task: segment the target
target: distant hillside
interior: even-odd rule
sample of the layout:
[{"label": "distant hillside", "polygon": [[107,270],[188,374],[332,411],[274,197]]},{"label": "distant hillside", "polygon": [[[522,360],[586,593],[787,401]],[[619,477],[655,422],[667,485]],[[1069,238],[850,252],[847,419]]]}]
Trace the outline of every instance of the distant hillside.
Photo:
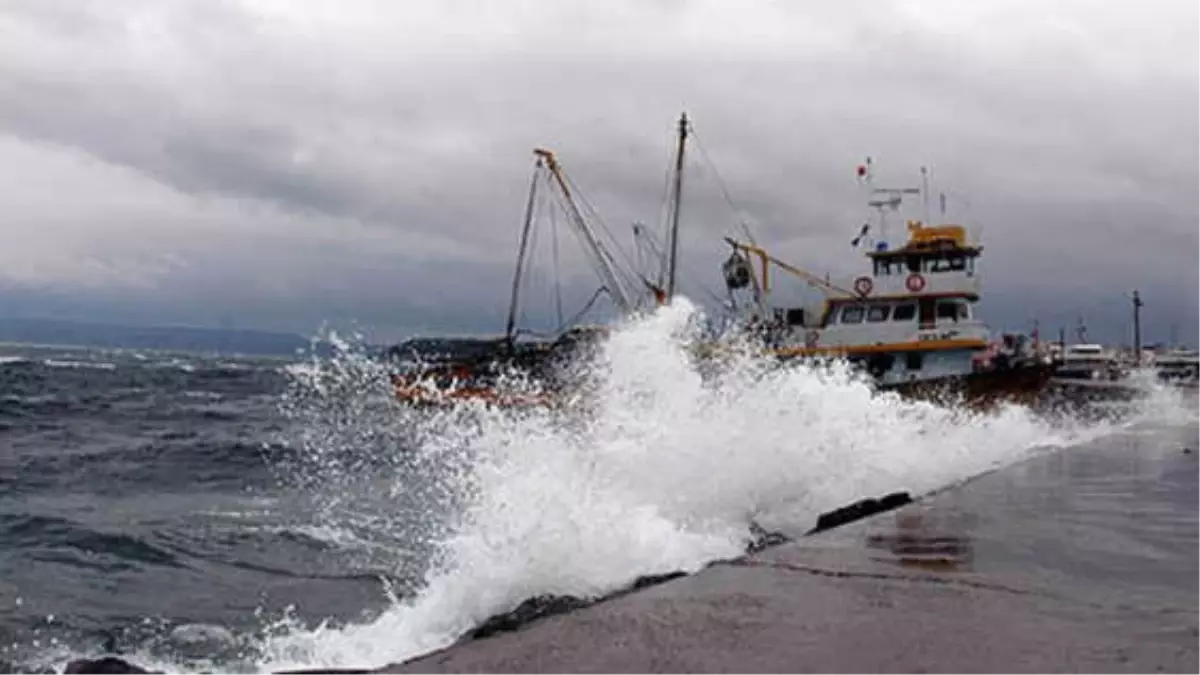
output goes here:
[{"label": "distant hillside", "polygon": [[0,342],[52,345],[69,345],[113,348],[152,349],[256,355],[291,355],[299,349],[308,351],[312,346],[309,340],[299,334],[252,330],[234,330],[188,327],[147,327],[48,319],[28,319],[0,318]]}]

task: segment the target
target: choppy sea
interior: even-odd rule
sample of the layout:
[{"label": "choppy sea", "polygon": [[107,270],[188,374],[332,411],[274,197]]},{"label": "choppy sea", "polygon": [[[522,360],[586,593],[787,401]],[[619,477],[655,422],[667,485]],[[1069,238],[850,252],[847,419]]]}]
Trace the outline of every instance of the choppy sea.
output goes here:
[{"label": "choppy sea", "polygon": [[[646,574],[693,569],[743,550],[752,518],[802,532],[818,514],[864,497],[934,490],[1003,466],[1033,466],[1070,448],[1099,447],[1126,459],[1099,475],[1077,475],[1078,497],[1064,500],[1060,478],[1051,491],[1045,473],[1019,473],[1025,501],[1054,493],[1026,529],[990,542],[1018,564],[1040,518],[1069,517],[1121,546],[1057,573],[1140,587],[1150,582],[1195,599],[1197,570],[1196,398],[1147,380],[1138,399],[1102,408],[1033,410],[1013,406],[978,415],[874,394],[841,368],[776,370],[745,356],[714,380],[693,372],[685,353],[688,308],[682,304],[615,333],[599,356],[598,408],[587,419],[566,422],[550,413],[504,413],[468,407],[435,413],[404,410],[391,399],[382,367],[348,346],[334,357],[261,358],[158,352],[0,346],[0,671],[59,670],[71,658],[116,651],[143,665],[178,671],[266,671],[291,667],[383,665],[441,647],[489,617],[540,593],[598,597]],[[1154,444],[1129,443],[1130,433],[1158,438]]]}]

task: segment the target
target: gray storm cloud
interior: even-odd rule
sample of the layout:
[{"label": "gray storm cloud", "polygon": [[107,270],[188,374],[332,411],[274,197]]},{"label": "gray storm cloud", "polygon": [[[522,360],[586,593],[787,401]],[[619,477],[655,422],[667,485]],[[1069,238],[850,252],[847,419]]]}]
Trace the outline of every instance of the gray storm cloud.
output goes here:
[{"label": "gray storm cloud", "polygon": [[[1123,293],[1142,287],[1150,322],[1182,324],[1194,338],[1197,313],[1197,6],[1187,2],[1102,5],[1086,2],[894,2],[854,8],[841,3],[229,2],[17,2],[0,5],[0,194],[5,203],[10,245],[0,250],[0,280],[11,312],[94,310],[134,320],[222,322],[310,331],[324,319],[357,320],[391,337],[412,330],[494,330],[499,327],[534,146],[553,147],[609,225],[620,233],[634,220],[657,223],[674,119],[686,108],[737,209],[726,204],[714,171],[696,155],[687,175],[684,233],[685,264],[715,288],[723,236],[741,219],[782,257],[823,271],[852,272],[861,261],[847,243],[867,213],[852,168],[869,154],[888,180],[915,182],[919,164],[931,166],[936,187],[950,192],[954,215],[984,229],[989,319],[1023,328],[1036,316],[1050,323],[1092,308],[1088,321],[1120,340],[1125,321]],[[580,272],[569,283],[572,301],[587,297],[595,282]]]}]

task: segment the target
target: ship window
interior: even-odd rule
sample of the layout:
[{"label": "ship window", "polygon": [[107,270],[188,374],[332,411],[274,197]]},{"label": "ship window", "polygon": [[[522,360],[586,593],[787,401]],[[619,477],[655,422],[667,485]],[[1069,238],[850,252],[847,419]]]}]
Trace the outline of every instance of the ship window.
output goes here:
[{"label": "ship window", "polygon": [[800,326],[804,325],[805,317],[805,310],[802,308],[791,308],[786,310],[786,324],[790,326]]},{"label": "ship window", "polygon": [[975,257],[971,256],[966,259],[966,272],[967,276],[973,276],[975,271]]},{"label": "ship window", "polygon": [[919,352],[908,352],[906,355],[906,367],[908,371],[918,371],[922,369],[923,363],[923,353]]},{"label": "ship window", "polygon": [[958,304],[958,318],[961,320],[968,320],[970,317],[970,311],[969,306],[966,302]]},{"label": "ship window", "polygon": [[867,313],[867,321],[873,323],[884,322],[888,320],[888,316],[891,309],[889,305],[873,305],[868,308]]},{"label": "ship window", "polygon": [[860,305],[851,305],[843,308],[841,314],[841,323],[846,324],[855,324],[863,322],[864,308]]},{"label": "ship window", "polygon": [[935,273],[954,271],[963,271],[966,267],[966,260],[964,256],[960,254],[951,254],[947,256],[943,254],[935,258],[930,259],[929,271]]},{"label": "ship window", "polygon": [[876,259],[874,267],[876,276],[881,275],[900,274],[903,270],[903,264],[900,260],[886,259]]},{"label": "ship window", "polygon": [[956,321],[959,319],[959,311],[958,309],[959,303],[951,302],[941,302],[937,304],[936,313],[937,319],[948,319]]},{"label": "ship window", "polygon": [[920,256],[914,255],[907,256],[907,263],[908,271],[913,273],[921,271],[921,264],[922,260]]},{"label": "ship window", "polygon": [[893,321],[910,321],[916,316],[916,308],[914,304],[910,303],[902,304],[896,306],[892,316]]},{"label": "ship window", "polygon": [[919,323],[923,326],[931,325],[935,323],[935,309],[933,299],[926,298],[921,300],[919,304]]}]

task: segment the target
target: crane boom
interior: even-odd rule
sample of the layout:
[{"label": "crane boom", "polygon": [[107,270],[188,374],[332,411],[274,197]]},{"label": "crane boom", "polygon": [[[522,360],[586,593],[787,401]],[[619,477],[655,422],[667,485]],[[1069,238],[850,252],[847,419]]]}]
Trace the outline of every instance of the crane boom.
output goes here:
[{"label": "crane boom", "polygon": [[597,238],[580,212],[553,152],[549,150],[539,148],[534,150],[535,155],[544,161],[552,176],[564,195],[570,215],[577,233],[591,252],[602,280],[619,308],[627,314],[635,309],[630,293],[613,267],[612,255]]},{"label": "crane boom", "polygon": [[726,241],[736,249],[758,256],[761,261],[762,277],[761,284],[764,294],[770,290],[768,271],[768,263],[772,263],[791,274],[805,280],[812,285],[819,286],[827,290],[850,296],[856,296],[857,294],[826,281],[815,275],[780,260],[776,258],[760,247],[740,242],[725,236]]}]

